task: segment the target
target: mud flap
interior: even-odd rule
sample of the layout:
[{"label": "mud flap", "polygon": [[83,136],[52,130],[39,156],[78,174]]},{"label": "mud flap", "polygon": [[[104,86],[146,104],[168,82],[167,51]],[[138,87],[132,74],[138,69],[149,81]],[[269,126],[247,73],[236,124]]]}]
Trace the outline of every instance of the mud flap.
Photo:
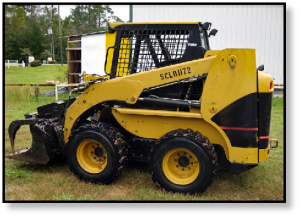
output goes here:
[{"label": "mud flap", "polygon": [[[15,159],[25,161],[41,164],[47,164],[50,160],[50,158],[47,151],[45,143],[46,143],[45,138],[45,132],[44,132],[37,126],[34,124],[41,122],[42,120],[43,119],[33,118],[32,119],[18,120],[12,122],[9,127],[9,135],[13,153],[5,157],[12,159]],[[32,136],[32,144],[31,148],[26,148],[19,151],[15,152],[15,147],[14,142],[16,133],[22,125],[30,125],[30,129]]]}]

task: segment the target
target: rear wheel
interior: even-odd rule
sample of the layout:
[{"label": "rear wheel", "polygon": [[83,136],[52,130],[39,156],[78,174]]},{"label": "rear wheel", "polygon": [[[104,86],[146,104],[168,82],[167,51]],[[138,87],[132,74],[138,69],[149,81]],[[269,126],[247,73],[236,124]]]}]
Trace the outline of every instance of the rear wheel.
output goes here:
[{"label": "rear wheel", "polygon": [[127,160],[127,144],[124,140],[123,135],[116,129],[104,123],[92,122],[84,125],[74,132],[71,137],[68,146],[67,157],[70,170],[79,178],[89,182],[107,184],[113,181],[115,177],[119,175]]},{"label": "rear wheel", "polygon": [[217,156],[213,146],[206,137],[201,135],[199,132],[195,132],[189,129],[186,130],[180,129],[178,130],[172,131],[163,136],[155,145],[151,151],[150,164],[150,169],[153,181],[158,184],[158,186],[169,191],[187,193],[204,192],[206,189],[212,182],[216,173],[217,165]]}]

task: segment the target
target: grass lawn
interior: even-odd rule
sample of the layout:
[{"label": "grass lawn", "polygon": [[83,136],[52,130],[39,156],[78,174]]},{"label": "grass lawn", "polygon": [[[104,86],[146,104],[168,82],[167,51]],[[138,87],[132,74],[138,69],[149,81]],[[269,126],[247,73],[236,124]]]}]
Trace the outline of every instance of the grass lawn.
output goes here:
[{"label": "grass lawn", "polygon": [[[76,178],[69,170],[68,166],[65,162],[44,166],[9,159],[5,159],[5,200],[43,200],[68,201],[79,200],[83,201],[92,200],[120,201],[124,200],[165,201],[224,201],[228,200],[233,201],[245,201],[249,200],[254,201],[282,201],[284,197],[284,138],[283,99],[274,98],[272,110],[271,133],[270,138],[277,138],[279,142],[279,147],[275,149],[271,149],[270,154],[268,159],[249,171],[239,174],[233,174],[219,170],[213,183],[203,194],[189,195],[185,195],[178,193],[170,193],[159,189],[153,182],[149,173],[147,164],[129,163],[120,176],[111,185],[100,185],[83,182]],[[11,149],[8,134],[8,127],[11,121],[18,119],[23,119],[25,113],[36,111],[36,107],[56,101],[54,97],[35,96],[33,87],[5,87],[5,154],[8,154]],[[5,83],[44,83],[48,80],[63,80],[66,67],[54,66],[43,66],[34,68],[29,67],[23,68],[12,67],[5,71]],[[31,137],[28,126],[21,128],[18,132],[16,138],[16,149],[19,149],[31,146]],[[59,99],[66,99],[68,95],[59,95]],[[47,91],[40,87],[42,92]]]},{"label": "grass lawn", "polygon": [[64,66],[56,65],[43,65],[39,67],[10,67],[8,70],[8,67],[5,67],[5,84],[41,84],[46,84],[46,81],[53,81],[66,82],[67,80],[67,66],[65,63]]}]

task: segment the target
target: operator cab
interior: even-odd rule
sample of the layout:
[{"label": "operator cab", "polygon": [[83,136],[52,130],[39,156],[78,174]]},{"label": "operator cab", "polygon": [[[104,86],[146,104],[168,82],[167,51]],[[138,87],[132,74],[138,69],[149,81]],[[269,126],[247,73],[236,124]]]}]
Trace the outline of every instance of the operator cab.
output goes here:
[{"label": "operator cab", "polygon": [[[113,55],[106,57],[112,62],[110,72],[107,72],[111,78],[119,77],[163,67],[189,61],[203,58],[207,50],[210,50],[209,41],[209,36],[214,34],[208,34],[207,30],[210,30],[211,23],[190,22],[186,23],[118,23],[110,24],[109,34],[114,34],[115,38],[114,45],[106,48],[108,50],[112,48],[114,49]],[[109,53],[107,50],[107,56]]]}]

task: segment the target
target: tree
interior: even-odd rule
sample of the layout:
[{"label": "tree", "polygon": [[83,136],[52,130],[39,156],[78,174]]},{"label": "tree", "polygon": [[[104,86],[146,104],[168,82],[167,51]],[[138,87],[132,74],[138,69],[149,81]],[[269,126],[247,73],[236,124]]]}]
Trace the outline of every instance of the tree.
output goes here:
[{"label": "tree", "polygon": [[24,61],[27,66],[28,61],[28,57],[32,55],[32,53],[29,48],[22,48],[24,49],[20,48],[21,53],[20,54],[21,58],[20,56],[19,62],[20,60],[24,60]]},{"label": "tree", "polygon": [[26,28],[25,23],[25,14],[23,10],[23,9],[16,5],[5,5],[5,35],[4,33],[5,41],[5,58],[8,59],[17,59],[19,58],[18,53],[19,49],[18,45],[20,44],[20,40],[23,40],[20,36],[25,29]]},{"label": "tree", "polygon": [[36,59],[40,59],[40,55],[44,50],[44,43],[42,43],[46,40],[46,36],[43,33],[38,22],[33,19],[31,21],[31,26],[26,29],[25,34],[24,43],[25,45],[23,46],[28,46],[32,52],[32,54]]},{"label": "tree", "polygon": [[[26,57],[21,55],[19,51],[29,49],[31,55],[38,59],[44,58],[45,52],[51,47],[51,37],[47,37],[47,28],[52,27],[54,46],[55,60],[61,61],[61,54],[58,24],[58,13],[57,8],[50,5],[30,5],[26,4],[14,5],[5,5],[5,31],[4,35],[5,39],[5,59],[20,59],[20,57],[27,61],[28,55]],[[78,5],[71,11],[71,15],[61,20],[61,24],[62,36],[66,36],[106,30],[109,22],[124,22],[117,17],[109,6],[110,5]],[[67,41],[62,39],[62,50],[64,61],[66,58],[66,53]]]},{"label": "tree", "polygon": [[69,25],[69,29],[72,34],[79,34],[86,33],[90,32],[103,31],[107,30],[109,21],[110,22],[123,22],[121,19],[116,16],[115,16],[113,11],[109,6],[109,5],[77,5],[71,12],[71,17]]},{"label": "tree", "polygon": [[25,27],[25,14],[23,10],[18,6],[14,5],[5,5],[5,36],[7,37],[12,34],[17,33],[20,31],[23,31]]},{"label": "tree", "polygon": [[104,16],[104,11],[102,5],[94,5],[94,8],[95,18],[97,21],[97,30],[100,31],[101,29],[101,21],[104,17],[103,14]]},{"label": "tree", "polygon": [[42,52],[40,56],[41,58],[42,59],[47,60],[47,58],[52,56],[52,54],[50,50],[46,50]]}]

